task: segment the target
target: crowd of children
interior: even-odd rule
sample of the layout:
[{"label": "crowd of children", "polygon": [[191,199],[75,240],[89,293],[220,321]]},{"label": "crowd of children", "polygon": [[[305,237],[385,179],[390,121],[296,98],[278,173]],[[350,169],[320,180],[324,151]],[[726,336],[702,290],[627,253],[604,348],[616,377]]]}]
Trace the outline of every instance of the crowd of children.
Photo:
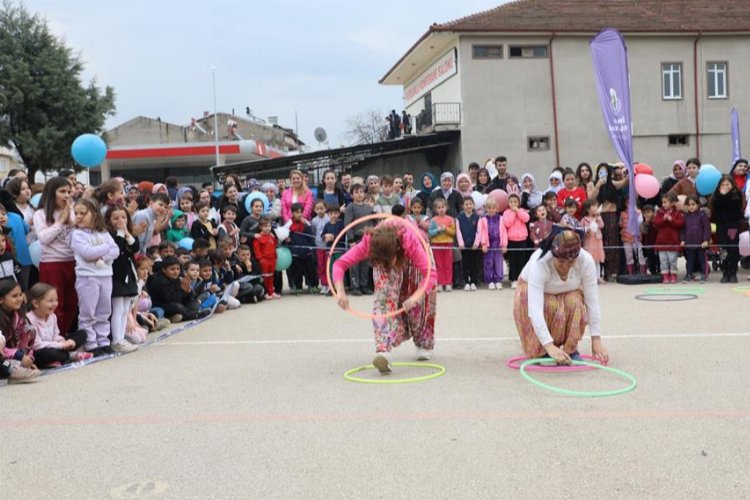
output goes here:
[{"label": "crowd of children", "polygon": [[[295,169],[287,178],[264,183],[227,176],[220,196],[215,196],[212,184],[180,187],[173,177],[164,184],[110,179],[95,189],[77,183],[74,172],[65,172],[41,185],[29,183],[22,171],[11,172],[0,193],[0,324],[3,359],[0,378],[23,382],[39,375],[39,370],[100,356],[135,351],[149,333],[175,323],[282,297],[282,260],[291,294],[331,294],[326,267],[331,247],[338,241],[333,260],[359,241],[376,222],[369,220],[342,232],[352,222],[377,213],[393,214],[412,222],[433,250],[439,291],[449,292],[458,287],[470,292],[485,284],[489,290],[502,290],[506,275],[512,289],[533,250],[559,225],[577,231],[599,267],[600,282],[609,281],[618,274],[661,274],[664,283],[676,283],[678,257],[687,258],[685,281],[708,279],[707,248],[714,243],[724,250],[722,282],[737,282],[738,235],[745,227],[747,161],[738,160],[710,197],[699,197],[694,185],[700,161],[677,162],[657,198],[638,201],[639,234],[628,230],[628,181],[623,165],[601,163],[595,169],[583,162],[575,169],[554,168],[547,189],[539,189],[532,174],[510,175],[506,158],[500,156],[481,167],[474,162],[456,180],[452,173],[392,176],[358,178],[327,170],[316,192],[308,187],[308,175]],[[352,295],[373,294],[372,271],[366,260],[349,269],[345,284]],[[32,206],[32,194],[40,193],[39,206]],[[291,258],[278,249],[287,246]]]}]

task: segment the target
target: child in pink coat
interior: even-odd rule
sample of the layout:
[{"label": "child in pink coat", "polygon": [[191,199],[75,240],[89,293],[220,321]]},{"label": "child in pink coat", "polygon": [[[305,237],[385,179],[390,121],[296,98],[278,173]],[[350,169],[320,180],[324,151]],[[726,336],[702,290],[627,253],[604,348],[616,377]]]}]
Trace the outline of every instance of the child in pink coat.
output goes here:
[{"label": "child in pink coat", "polygon": [[515,289],[517,286],[517,281],[520,274],[528,259],[528,230],[527,225],[530,219],[528,212],[524,209],[520,207],[521,201],[519,196],[515,193],[508,196],[508,207],[503,215],[503,223],[508,233],[509,265],[509,277],[511,281],[511,288]]}]

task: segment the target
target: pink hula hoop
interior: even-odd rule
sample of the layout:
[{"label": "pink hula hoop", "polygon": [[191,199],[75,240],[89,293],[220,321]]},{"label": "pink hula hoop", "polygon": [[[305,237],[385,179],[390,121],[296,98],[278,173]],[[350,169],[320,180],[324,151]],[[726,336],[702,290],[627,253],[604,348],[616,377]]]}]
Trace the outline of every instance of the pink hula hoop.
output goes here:
[{"label": "pink hula hoop", "polygon": [[[595,368],[590,366],[576,365],[557,365],[553,366],[535,365],[530,365],[525,368],[526,371],[533,372],[561,373],[572,372],[580,372],[594,370]],[[521,363],[529,359],[525,356],[516,356],[508,359],[506,362],[506,367],[519,371]],[[587,355],[581,355],[581,358],[587,361],[598,362],[597,358]],[[549,362],[554,362],[551,358]]]}]

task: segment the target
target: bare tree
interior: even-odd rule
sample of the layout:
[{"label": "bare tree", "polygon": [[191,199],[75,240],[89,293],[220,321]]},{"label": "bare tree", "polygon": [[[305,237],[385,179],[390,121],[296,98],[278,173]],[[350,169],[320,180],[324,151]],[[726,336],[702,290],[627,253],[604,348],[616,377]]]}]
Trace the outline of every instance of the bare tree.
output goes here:
[{"label": "bare tree", "polygon": [[386,120],[387,113],[376,109],[371,109],[346,118],[346,135],[352,144],[365,144],[386,141],[388,136],[388,123]]}]

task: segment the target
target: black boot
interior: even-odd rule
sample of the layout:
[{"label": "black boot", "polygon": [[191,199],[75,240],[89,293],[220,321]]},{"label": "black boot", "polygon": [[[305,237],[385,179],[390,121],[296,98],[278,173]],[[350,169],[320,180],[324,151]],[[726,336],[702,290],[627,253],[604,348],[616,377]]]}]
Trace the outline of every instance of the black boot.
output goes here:
[{"label": "black boot", "polygon": [[727,270],[723,270],[723,273],[720,283],[729,283],[728,272]]}]

